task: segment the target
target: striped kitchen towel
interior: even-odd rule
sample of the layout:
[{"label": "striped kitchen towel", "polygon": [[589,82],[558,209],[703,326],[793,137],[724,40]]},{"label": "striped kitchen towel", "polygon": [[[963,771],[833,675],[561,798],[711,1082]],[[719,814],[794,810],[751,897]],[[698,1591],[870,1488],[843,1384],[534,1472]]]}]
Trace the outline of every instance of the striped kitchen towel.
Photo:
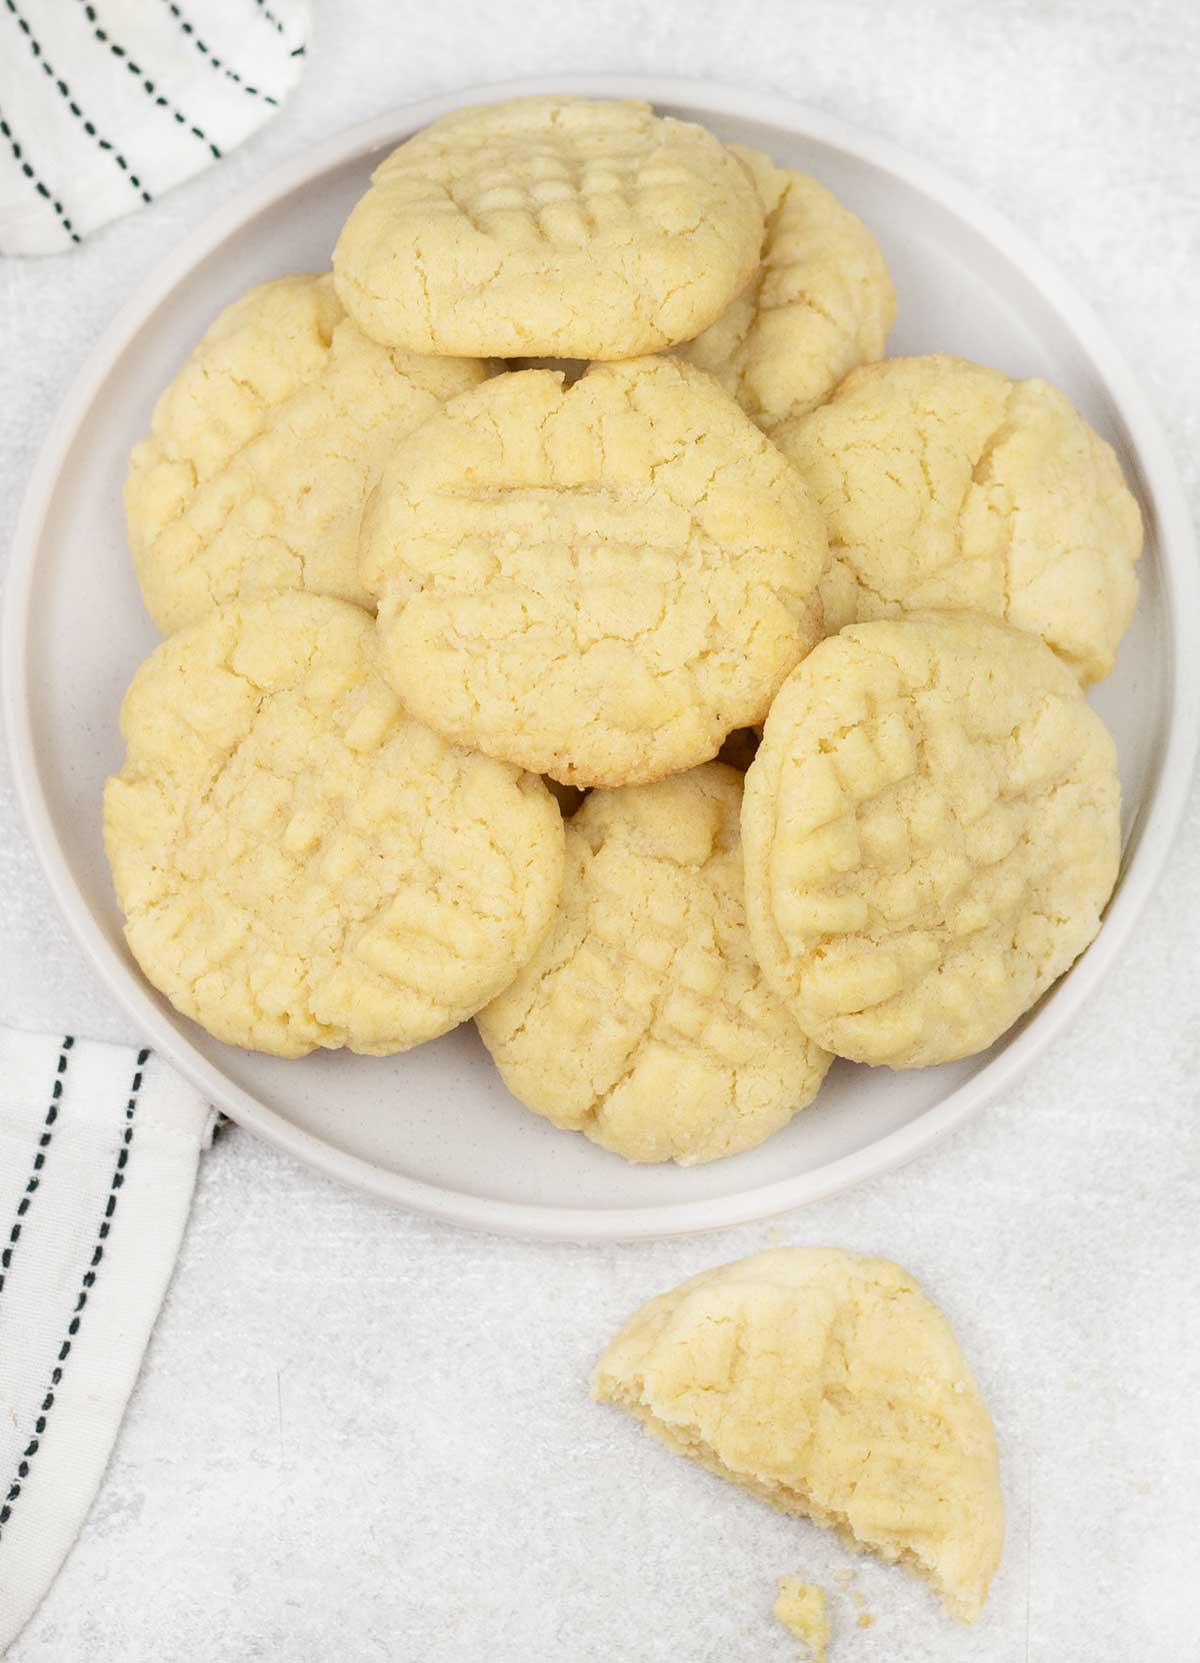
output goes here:
[{"label": "striped kitchen towel", "polygon": [[191,1200],[200,1150],[209,1136],[214,1116],[204,1099],[149,1051],[0,1029],[0,1655],[37,1608],[73,1544],[100,1483],[175,1262]]},{"label": "striped kitchen towel", "polygon": [[310,0],[0,0],[0,254],[47,254],[69,249],[93,230],[159,196],[234,148],[269,119],[297,82],[303,67],[310,25]]}]

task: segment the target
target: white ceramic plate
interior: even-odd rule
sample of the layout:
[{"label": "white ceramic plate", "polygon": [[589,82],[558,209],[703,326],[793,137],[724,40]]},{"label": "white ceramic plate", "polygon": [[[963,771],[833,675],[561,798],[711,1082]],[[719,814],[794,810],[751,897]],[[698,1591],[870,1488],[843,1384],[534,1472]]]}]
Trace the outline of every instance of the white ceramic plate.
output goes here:
[{"label": "white ceramic plate", "polygon": [[[1090,312],[1007,224],[928,168],[826,117],[771,96],[701,83],[582,76],[484,88],[420,104],[341,135],[274,174],[201,227],[147,282],[130,273],[136,295],[100,343],[58,417],[32,478],[15,543],[5,614],[4,681],[15,773],[31,831],[59,905],[99,972],[147,1037],[237,1121],[313,1165],[379,1196],[460,1223],[545,1237],[624,1238],[705,1229],[763,1217],[829,1193],[905,1161],[985,1104],[1054,1039],[1111,964],[1156,879],[1181,813],[1197,741],[1200,608],[1191,526],[1162,435],[1128,371]],[[1093,697],[1117,738],[1124,796],[1125,862],[1100,938],[1035,1012],[984,1057],[908,1075],[837,1065],[816,1104],[760,1149],[700,1168],[634,1167],[524,1111],[505,1091],[470,1025],[413,1053],[382,1061],[329,1052],[291,1063],[226,1048],[180,1017],[142,981],[126,950],[102,848],[99,811],[102,780],[121,760],[116,711],[133,669],[155,644],[126,555],[120,495],[129,447],[145,431],[154,398],[217,311],[250,285],[278,273],[326,268],[337,230],[377,160],[410,133],[458,105],[542,91],[639,97],[817,175],[864,217],[881,238],[900,296],[900,320],[889,344],[893,353],[945,350],[1057,382],[1115,447],[1147,515],[1140,607],[1114,674]]]}]

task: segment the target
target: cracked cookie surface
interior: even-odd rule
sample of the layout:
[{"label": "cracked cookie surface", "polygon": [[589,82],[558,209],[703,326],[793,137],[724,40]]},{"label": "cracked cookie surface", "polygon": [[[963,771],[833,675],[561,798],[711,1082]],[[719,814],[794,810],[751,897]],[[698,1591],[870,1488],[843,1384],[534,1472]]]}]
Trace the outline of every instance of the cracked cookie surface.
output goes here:
[{"label": "cracked cookie surface", "polygon": [[732,150],[754,178],[768,218],[757,273],[717,321],[696,338],[673,351],[713,375],[766,432],[818,406],[853,368],[881,358],[896,311],[895,294],[880,247],[869,229],[828,190],[807,174],[780,168],[759,152],[733,145]]},{"label": "cracked cookie surface", "polygon": [[866,1063],[915,1068],[970,1055],[989,1046],[1032,1006],[1093,939],[1115,881],[1119,857],[1119,790],[1113,741],[1065,665],[1034,637],[991,620],[960,614],[926,614],[850,627],[816,648],[785,684],[768,715],[762,744],[747,774],[743,812],[748,920],[760,963],[809,1035],[833,1053]]},{"label": "cracked cookie surface", "polygon": [[655,116],[647,103],[542,96],[456,111],[423,130],[383,161],[343,229],[332,257],[338,288],[347,309],[371,336],[421,352],[614,359],[655,351],[695,335],[716,319],[755,270],[763,231],[762,207],[748,174],[714,136],[695,124]]},{"label": "cracked cookie surface", "polygon": [[813,489],[827,518],[833,559],[822,590],[828,628],[929,608],[984,612],[1042,637],[1086,686],[1108,674],[1137,600],[1135,565],[1142,547],[1142,518],[1111,447],[1091,429],[1061,392],[1043,380],[1014,381],[1000,372],[946,355],[891,360],[853,370],[826,405],[773,431],[773,437]]},{"label": "cracked cookie surface", "polygon": [[386,349],[368,338],[347,318],[328,274],[288,276],[257,286],[220,314],[156,405],[150,434],[133,452],[124,496],[132,557],[147,609],[165,635],[196,621],[218,604],[253,591],[299,588],[371,605],[357,575],[358,537],[363,504],[395,442],[451,397],[485,380],[492,367],[474,359],[443,360]]},{"label": "cracked cookie surface", "polygon": [[526,1106],[632,1160],[696,1164],[751,1148],[778,1130],[815,1096],[832,1059],[807,1039],[759,970],[746,930],[739,825],[742,779],[732,768],[711,764],[655,784],[590,794],[568,824],[563,888],[555,923],[536,954],[507,989],[475,1018],[480,1032],[510,1089]]},{"label": "cracked cookie surface", "polygon": [[783,678],[822,633],[817,587],[827,559],[824,525],[799,475],[709,376],[666,357],[594,366],[570,388],[552,371],[505,374],[454,400],[398,446],[364,518],[362,579],[378,598],[384,670],[414,714],[458,741],[573,785],[618,785],[650,781],[712,759],[728,732],[761,720]]},{"label": "cracked cookie surface", "polygon": [[228,1043],[294,1058],[322,1046],[386,1055],[432,1038],[465,1019],[502,988],[537,946],[553,915],[561,882],[563,839],[559,810],[539,778],[453,746],[407,715],[376,669],[371,616],[346,602],[293,591],[229,604],[163,643],[137,671],[121,710],[126,762],[105,788],[104,835],[130,948],[148,978],[182,1012]]},{"label": "cracked cookie surface", "polygon": [[994,1430],[984,1402],[947,1320],[909,1274],[892,1263],[830,1248],[781,1248],[709,1270],[645,1304],[604,1351],[593,1376],[593,1396],[628,1409],[669,1447],[784,1510],[835,1530],[850,1544],[904,1564],[928,1579],[953,1614],[968,1623],[978,1616],[1000,1557],[1004,1516]]}]

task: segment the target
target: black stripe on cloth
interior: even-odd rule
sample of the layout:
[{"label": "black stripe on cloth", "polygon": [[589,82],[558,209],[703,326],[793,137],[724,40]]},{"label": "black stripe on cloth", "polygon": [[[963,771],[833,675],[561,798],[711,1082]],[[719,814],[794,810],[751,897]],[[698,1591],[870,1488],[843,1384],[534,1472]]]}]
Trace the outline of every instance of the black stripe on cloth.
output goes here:
[{"label": "black stripe on cloth", "polygon": [[39,1188],[47,1151],[53,1139],[53,1129],[57,1120],[70,1053],[74,1045],[74,1037],[69,1035],[64,1037],[59,1051],[51,1093],[30,1175],[16,1210],[16,1214],[5,1246],[0,1252],[0,1294],[3,1292],[15,1249],[21,1237],[24,1221]]},{"label": "black stripe on cloth", "polygon": [[64,208],[62,203],[38,175],[27,159],[8,122],[0,110],[0,134],[8,142],[11,152],[21,171],[41,197],[49,203],[72,242],[78,244],[81,240]]},{"label": "black stripe on cloth", "polygon": [[247,83],[238,73],[213,53],[195,31],[195,27],[185,16],[174,0],[162,0],[179,24],[182,31],[216,71],[221,73],[240,87],[247,94],[261,99],[267,104],[278,107],[278,100],[272,96]]},{"label": "black stripe on cloth", "polygon": [[255,0],[260,15],[273,26],[276,32],[281,35],[285,32],[283,24],[271,10],[263,0]]},{"label": "black stripe on cloth", "polygon": [[155,106],[168,111],[176,122],[205,144],[214,159],[221,159],[222,152],[203,130],[159,92],[156,84],[130,56],[124,47],[110,38],[109,33],[100,25],[97,8],[86,0],[77,0],[91,25],[94,38],[108,49],[138,81]]},{"label": "black stripe on cloth", "polygon": [[85,131],[96,143],[100,150],[109,154],[128,180],[132,188],[138,191],[143,202],[148,204],[153,200],[129,165],[125,158],[110,141],[102,137],[91,121],[86,118],[64,80],[57,76],[45,57],[40,44],[13,0],[4,0],[4,4],[28,42],[33,56],[45,74],[53,83],[73,115],[82,125]]},{"label": "black stripe on cloth", "polygon": [[93,1291],[123,1184],[133,1135],[136,1109],[149,1049],[139,1050],[124,1114],[122,1136],[91,1258],[82,1278],[75,1305],[30,1437],[18,1462],[16,1473],[0,1506],[0,1543],[14,1507],[20,1496],[43,1439],[49,1417],[90,1296]]}]

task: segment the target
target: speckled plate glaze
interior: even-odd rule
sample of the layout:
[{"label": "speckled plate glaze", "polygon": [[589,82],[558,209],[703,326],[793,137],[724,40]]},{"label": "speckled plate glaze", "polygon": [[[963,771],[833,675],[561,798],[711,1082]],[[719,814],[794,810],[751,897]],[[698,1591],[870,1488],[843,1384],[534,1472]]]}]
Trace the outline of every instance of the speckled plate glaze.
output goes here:
[{"label": "speckled plate glaze", "polygon": [[[1136,382],[1090,311],[1007,223],[930,168],[830,118],[770,95],[687,81],[584,76],[479,88],[412,106],[332,139],[228,204],[144,283],[99,344],[60,413],[33,474],[18,528],[6,600],[3,671],[7,721],[19,791],[35,843],[62,912],[108,985],[153,1044],[237,1121],[321,1170],[396,1203],[466,1225],[550,1238],[589,1239],[648,1237],[725,1226],[781,1212],[887,1170],[928,1147],[1003,1090],[1051,1043],[1110,967],[1155,882],[1183,809],[1200,721],[1200,598],[1193,533],[1165,442]],[[542,92],[639,97],[817,175],[863,216],[881,238],[901,299],[892,352],[950,351],[1059,383],[1116,448],[1147,516],[1140,606],[1115,672],[1092,696],[1117,737],[1124,795],[1125,854],[1121,879],[1098,941],[1030,1016],[985,1056],[907,1075],[836,1065],[818,1101],[759,1150],[693,1170],[632,1166],[526,1112],[504,1090],[470,1025],[409,1054],[382,1061],[329,1052],[291,1063],[225,1048],[180,1017],[143,982],[126,950],[100,838],[100,786],[121,758],[116,711],[133,668],[155,644],[126,555],[120,497],[128,450],[146,427],[154,398],[216,312],[251,284],[284,272],[325,268],[339,226],[377,161],[408,134],[459,105]]]}]

